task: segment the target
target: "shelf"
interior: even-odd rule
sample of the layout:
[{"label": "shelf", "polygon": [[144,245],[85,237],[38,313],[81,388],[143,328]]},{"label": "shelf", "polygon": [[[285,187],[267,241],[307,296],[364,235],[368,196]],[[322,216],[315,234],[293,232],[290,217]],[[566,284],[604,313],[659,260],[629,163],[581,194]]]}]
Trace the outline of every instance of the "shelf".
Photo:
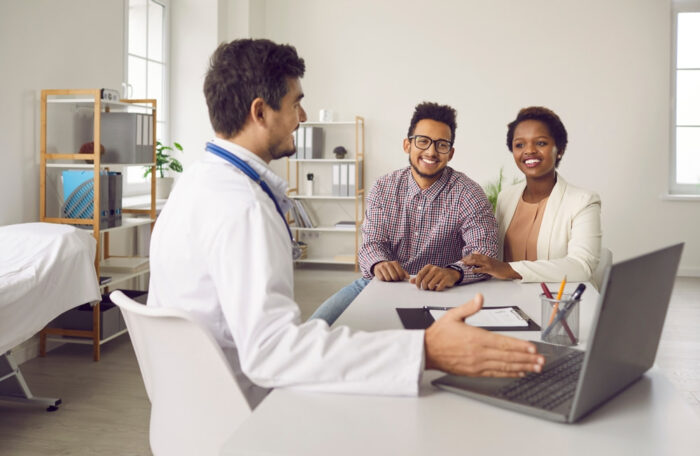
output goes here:
[{"label": "shelf", "polygon": [[[93,108],[95,102],[94,98],[47,98],[47,104],[73,104],[77,106]],[[127,108],[132,107],[152,110],[156,110],[153,106],[149,105],[133,103],[117,102],[113,101],[101,100],[101,104],[104,106],[115,107],[122,107]],[[52,96],[61,96],[59,95],[49,95]]]},{"label": "shelf", "polygon": [[[143,217],[122,217],[122,224],[119,226],[111,227],[98,230],[102,233],[117,231],[134,227],[153,223],[156,220],[152,219]],[[76,227],[87,231],[91,231],[94,229],[91,227],[82,227]],[[83,219],[87,222],[92,222],[92,219]]]},{"label": "shelf", "polygon": [[[48,168],[79,168],[94,169],[94,164],[82,163],[47,163],[46,166]],[[100,163],[100,168],[107,167],[134,167],[138,166],[147,167],[154,166],[156,163]]]},{"label": "shelf", "polygon": [[[47,193],[51,193],[51,197],[62,190],[56,189],[54,180],[47,185],[47,169],[53,168],[52,179],[63,169],[86,170],[95,177],[94,188],[100,188],[100,196],[103,203],[105,197],[103,184],[98,187],[99,182],[104,183],[101,171],[108,168],[124,172],[129,167],[153,168],[155,164],[149,148],[136,148],[135,144],[123,147],[123,152],[133,152],[129,154],[110,157],[103,161],[98,153],[83,154],[75,153],[50,153],[47,144],[48,124],[54,127],[52,134],[57,133],[56,127],[60,127],[64,136],[75,133],[62,122],[54,126],[55,117],[64,118],[68,121],[85,122],[85,129],[89,123],[86,115],[89,110],[94,121],[98,118],[104,120],[107,112],[131,113],[151,117],[147,121],[149,139],[156,143],[156,118],[157,112],[155,99],[142,99],[111,101],[102,99],[100,89],[49,89],[41,91],[40,145],[39,208],[40,222],[67,224],[80,227],[94,235],[96,241],[95,272],[102,277],[109,276],[111,281],[97,285],[102,290],[118,286],[124,282],[149,273],[148,259],[131,267],[127,264],[110,272],[100,270],[104,263],[98,260],[103,257],[116,260],[116,256],[109,254],[110,233],[153,224],[156,216],[155,191],[155,173],[150,177],[150,193],[137,202],[147,205],[142,209],[129,209],[124,202],[132,203],[131,199],[122,197],[114,200],[122,205],[122,220],[119,226],[100,229],[100,216],[94,213],[90,219],[64,217],[60,208],[54,209],[57,204],[52,201],[50,213],[59,212],[59,217],[47,217]],[[127,332],[120,329],[112,335],[100,340],[95,322],[99,317],[100,306],[96,304],[91,311],[92,329],[74,330],[46,327],[40,333],[40,356],[46,356],[46,336],[52,336],[52,340],[91,344],[93,348],[93,360],[100,361],[100,345]],[[105,139],[103,123],[93,124],[92,139],[99,135],[102,143]],[[74,148],[69,140],[56,143],[50,150]],[[116,163],[110,162],[123,156],[126,163]],[[94,205],[97,191],[93,191],[89,197]],[[124,174],[122,184],[126,185]],[[141,128],[141,134],[147,131]],[[110,190],[106,190],[108,199]],[[48,105],[54,106],[49,111]]]},{"label": "shelf", "polygon": [[355,265],[355,260],[336,260],[332,258],[307,258],[305,259],[301,259],[295,260],[296,263],[319,264],[336,264],[351,265]]},{"label": "shelf", "polygon": [[315,199],[322,200],[320,199],[343,200],[355,200],[357,196],[344,196],[322,195],[314,195],[310,196],[304,195],[287,195],[291,199]]},{"label": "shelf", "polygon": [[290,162],[305,163],[356,163],[356,159],[296,159],[290,158],[289,160]]},{"label": "shelf", "polygon": [[290,225],[290,229],[297,231],[310,232],[338,232],[355,233],[357,228],[353,227],[352,229],[342,228],[338,228],[330,226],[326,227],[315,227],[313,228],[297,227],[294,225]]},{"label": "shelf", "polygon": [[111,287],[118,283],[143,275],[151,271],[147,268],[141,271],[126,273],[114,273],[102,272],[102,275],[112,277],[111,281],[107,283],[103,284],[102,283],[99,287],[101,291],[105,288]]}]

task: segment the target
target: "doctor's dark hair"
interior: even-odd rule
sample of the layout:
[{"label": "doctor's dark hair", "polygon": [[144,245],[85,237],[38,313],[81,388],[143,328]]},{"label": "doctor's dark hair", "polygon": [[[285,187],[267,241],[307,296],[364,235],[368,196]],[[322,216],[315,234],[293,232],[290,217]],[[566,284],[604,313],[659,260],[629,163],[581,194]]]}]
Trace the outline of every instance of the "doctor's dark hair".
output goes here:
[{"label": "doctor's dark hair", "polygon": [[[520,123],[526,120],[536,120],[545,124],[556,145],[558,155],[563,156],[568,142],[568,134],[559,116],[551,110],[545,107],[531,106],[520,110],[515,120],[508,124],[507,137],[507,147],[513,153],[513,143],[514,131]],[[561,158],[557,156],[555,166],[558,166]]]},{"label": "doctor's dark hair", "polygon": [[251,104],[255,98],[261,98],[276,111],[280,109],[282,99],[288,91],[287,78],[302,78],[305,71],[305,61],[298,56],[295,47],[288,45],[281,45],[265,39],[242,39],[220,44],[211,58],[204,84],[204,91],[210,118],[214,131],[229,137],[234,135],[242,129],[249,113]]},{"label": "doctor's dark hair", "polygon": [[450,141],[454,143],[456,130],[456,110],[448,105],[441,105],[431,102],[424,102],[419,104],[415,107],[408,131],[408,135],[409,137],[413,135],[417,124],[420,120],[429,119],[443,123],[449,126],[451,133]]}]

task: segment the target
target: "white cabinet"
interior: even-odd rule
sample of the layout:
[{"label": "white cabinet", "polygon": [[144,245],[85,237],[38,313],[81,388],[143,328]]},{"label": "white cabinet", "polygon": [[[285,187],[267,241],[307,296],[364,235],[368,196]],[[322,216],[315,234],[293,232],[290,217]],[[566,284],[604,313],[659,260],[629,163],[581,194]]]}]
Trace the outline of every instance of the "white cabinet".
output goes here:
[{"label": "white cabinet", "polygon": [[[96,262],[95,266],[98,278],[110,276],[109,282],[100,282],[100,289],[106,293],[109,288],[148,273],[147,258],[131,257],[115,257],[110,254],[110,233],[123,230],[137,231],[139,226],[154,224],[156,216],[155,186],[156,99],[109,101],[101,99],[101,89],[68,89],[64,90],[42,90],[41,97],[40,167],[40,222],[78,225],[92,232],[97,241]],[[143,209],[121,209],[121,223],[105,226],[105,171],[121,172],[122,186],[125,185],[127,168],[151,166],[150,206]],[[92,344],[94,361],[100,360],[100,344],[126,332],[125,328],[107,335],[99,330],[102,319],[100,302],[92,306],[92,329],[45,328],[40,334],[40,355],[45,356],[47,337],[56,338],[63,342],[85,343]],[[85,193],[80,196],[92,211],[80,214],[69,210],[61,178],[66,170],[84,172]],[[108,151],[103,155],[93,152],[90,143],[103,145],[109,134],[119,143],[120,156]],[[122,272],[101,272],[101,265],[114,260],[122,263]],[[132,122],[119,131],[107,119],[125,118]],[[112,195],[120,193],[113,190]]]},{"label": "white cabinet", "polygon": [[[356,271],[359,270],[357,255],[360,243],[361,227],[364,216],[364,199],[365,195],[364,176],[365,145],[364,140],[364,118],[356,116],[354,121],[340,122],[308,122],[301,124],[299,130],[311,127],[316,130],[315,141],[322,140],[319,149],[315,155],[320,158],[301,158],[300,145],[296,156],[288,159],[287,166],[287,179],[290,185],[289,194],[290,198],[301,203],[311,219],[312,226],[299,221],[300,217],[291,210],[288,220],[293,231],[295,239],[306,244],[305,257],[297,260],[298,263],[341,264],[354,265]],[[347,151],[347,155],[341,159],[334,157],[333,149],[342,145]],[[309,188],[308,180],[309,174],[313,174],[313,188]],[[342,183],[346,184],[342,191],[335,187]]]}]

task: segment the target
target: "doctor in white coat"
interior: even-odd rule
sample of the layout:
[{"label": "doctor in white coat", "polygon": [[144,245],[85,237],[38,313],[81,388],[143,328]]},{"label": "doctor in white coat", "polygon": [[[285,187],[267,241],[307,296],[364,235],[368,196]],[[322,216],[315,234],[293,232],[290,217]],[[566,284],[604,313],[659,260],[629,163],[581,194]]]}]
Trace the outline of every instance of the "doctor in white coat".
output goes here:
[{"label": "doctor in white coat", "polygon": [[220,45],[214,54],[203,87],[216,136],[206,147],[204,158],[183,173],[156,222],[151,241],[149,306],[181,308],[192,313],[209,329],[224,350],[252,409],[263,399],[269,387],[293,387],[316,391],[397,395],[416,395],[422,370],[435,369],[464,375],[521,376],[528,372],[539,372],[544,361],[530,342],[510,338],[466,325],[462,319],[478,310],[484,301],[481,296],[453,310],[425,331],[398,330],[368,333],[342,327],[330,329],[324,320],[316,319],[302,323],[298,306],[293,299],[293,239],[283,216],[291,204],[285,195],[287,184],[267,167],[270,161],[292,155],[296,151],[291,134],[307,116],[301,105],[303,94],[300,82],[306,66],[293,47],[264,40],[243,39]]},{"label": "doctor in white coat", "polygon": [[600,221],[601,201],[596,193],[568,184],[556,169],[567,147],[567,132],[559,117],[552,111],[543,107],[530,107],[520,110],[515,120],[508,125],[507,142],[517,166],[524,173],[525,181],[506,188],[499,194],[496,209],[502,255],[500,259],[494,259],[478,254],[473,254],[461,259],[467,265],[474,266],[474,272],[485,273],[500,279],[520,279],[524,282],[559,282],[565,275],[570,282],[588,281],[599,262],[602,235]]}]

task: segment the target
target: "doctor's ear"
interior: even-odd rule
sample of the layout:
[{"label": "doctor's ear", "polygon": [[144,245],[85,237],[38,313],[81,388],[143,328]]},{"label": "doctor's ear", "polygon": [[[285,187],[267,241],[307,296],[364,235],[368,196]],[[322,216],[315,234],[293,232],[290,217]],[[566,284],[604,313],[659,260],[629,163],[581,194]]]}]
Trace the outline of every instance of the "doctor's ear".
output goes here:
[{"label": "doctor's ear", "polygon": [[258,97],[253,100],[250,107],[250,114],[252,119],[256,123],[264,121],[265,103],[263,99]]}]

